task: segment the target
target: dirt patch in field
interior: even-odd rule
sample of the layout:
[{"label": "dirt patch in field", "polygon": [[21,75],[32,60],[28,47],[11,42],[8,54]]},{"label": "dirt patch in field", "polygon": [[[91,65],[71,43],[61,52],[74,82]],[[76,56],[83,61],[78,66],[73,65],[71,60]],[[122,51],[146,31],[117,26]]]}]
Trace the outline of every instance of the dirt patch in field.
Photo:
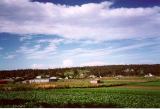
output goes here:
[{"label": "dirt patch in field", "polygon": [[117,79],[118,80],[115,79],[113,80],[108,80],[106,81],[117,82],[146,82],[146,80],[129,80]]},{"label": "dirt patch in field", "polygon": [[35,89],[51,89],[56,87],[56,85],[54,84],[44,83],[46,84],[33,84],[33,86],[31,86]]},{"label": "dirt patch in field", "polygon": [[124,88],[137,89],[142,89],[155,90],[160,90],[160,87],[158,86],[134,86],[126,85],[124,86],[116,86],[114,87]]},{"label": "dirt patch in field", "polygon": [[19,99],[0,99],[0,105],[22,105],[28,102],[31,102],[29,100]]},{"label": "dirt patch in field", "polygon": [[93,104],[95,103],[91,104],[82,104],[84,105],[76,103],[72,104],[70,103],[62,105],[63,104],[51,104],[40,102],[42,103],[38,103],[37,102],[36,107],[41,108],[114,108],[119,107],[117,105],[113,104]]}]

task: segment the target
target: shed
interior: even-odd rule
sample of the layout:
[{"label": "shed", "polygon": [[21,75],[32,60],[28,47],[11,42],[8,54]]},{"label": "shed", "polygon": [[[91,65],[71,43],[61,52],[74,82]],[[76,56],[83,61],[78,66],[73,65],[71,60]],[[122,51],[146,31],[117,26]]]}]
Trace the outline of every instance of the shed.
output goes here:
[{"label": "shed", "polygon": [[37,79],[41,79],[41,76],[36,76]]},{"label": "shed", "polygon": [[56,77],[50,77],[49,80],[49,82],[57,81],[59,79]]},{"label": "shed", "polygon": [[11,78],[8,79],[4,79],[0,80],[0,84],[5,84],[10,83],[15,81]]},{"label": "shed", "polygon": [[96,78],[96,76],[94,75],[90,75],[89,78]]},{"label": "shed", "polygon": [[9,82],[5,80],[0,80],[0,84],[7,84]]},{"label": "shed", "polygon": [[33,79],[28,81],[30,82],[28,83],[42,83],[49,82],[49,79]]},{"label": "shed", "polygon": [[154,75],[150,73],[144,76],[145,77],[154,77]]},{"label": "shed", "polygon": [[67,77],[65,77],[65,79],[70,79]]},{"label": "shed", "polygon": [[62,80],[62,78],[59,78],[59,80]]},{"label": "shed", "polygon": [[94,79],[96,80],[91,80],[90,83],[95,84],[100,83],[100,80],[98,79]]}]

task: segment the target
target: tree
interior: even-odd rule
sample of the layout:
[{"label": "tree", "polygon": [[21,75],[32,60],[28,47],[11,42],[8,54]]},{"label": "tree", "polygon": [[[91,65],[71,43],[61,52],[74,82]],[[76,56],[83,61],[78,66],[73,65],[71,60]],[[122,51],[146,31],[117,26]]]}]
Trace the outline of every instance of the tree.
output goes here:
[{"label": "tree", "polygon": [[70,71],[65,71],[64,74],[64,76],[69,78],[71,78],[69,79],[74,78],[74,71],[72,70],[68,70]]},{"label": "tree", "polygon": [[88,70],[78,70],[78,75],[79,73],[78,78],[83,78],[87,77],[89,72],[91,71]]}]

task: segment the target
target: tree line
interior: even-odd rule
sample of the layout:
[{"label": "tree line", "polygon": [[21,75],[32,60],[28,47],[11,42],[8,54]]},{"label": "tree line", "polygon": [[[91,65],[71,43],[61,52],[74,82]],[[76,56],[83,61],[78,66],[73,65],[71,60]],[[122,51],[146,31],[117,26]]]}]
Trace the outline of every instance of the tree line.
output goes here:
[{"label": "tree line", "polygon": [[143,76],[150,73],[157,76],[160,76],[160,64],[144,64],[142,65],[114,65],[98,66],[94,66],[78,67],[64,68],[46,69],[28,69],[10,70],[4,70],[0,71],[0,77],[1,79],[15,77],[22,77],[26,79],[30,79],[34,78],[38,75],[44,76],[45,77],[47,75],[51,76],[55,76],[63,78],[67,77],[70,78],[82,78],[90,76],[88,75],[103,76],[115,76],[119,75],[130,76]]}]

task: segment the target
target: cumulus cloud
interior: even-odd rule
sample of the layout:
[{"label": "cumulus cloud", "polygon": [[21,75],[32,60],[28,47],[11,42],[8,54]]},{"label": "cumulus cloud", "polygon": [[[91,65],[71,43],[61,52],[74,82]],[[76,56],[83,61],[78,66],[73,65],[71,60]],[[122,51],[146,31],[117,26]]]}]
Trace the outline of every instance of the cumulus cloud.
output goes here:
[{"label": "cumulus cloud", "polygon": [[73,60],[69,59],[64,59],[66,60],[63,60],[62,64],[63,66],[61,67],[71,67],[75,64],[73,64]]},{"label": "cumulus cloud", "polygon": [[142,8],[109,8],[114,2],[107,1],[100,3],[92,3],[84,4],[80,6],[76,6],[58,5],[52,3],[48,3],[32,2],[28,0],[0,0],[0,32],[6,32],[22,34],[56,34],[63,37],[71,39],[80,39],[105,40],[109,40],[122,39],[135,38],[140,39],[138,38],[143,37],[143,38],[156,36],[159,37],[160,33],[159,29],[160,27],[160,7],[154,6],[156,7]]},{"label": "cumulus cloud", "polygon": [[106,63],[105,62],[97,61],[91,61],[93,62],[89,62],[81,64],[81,66],[95,66],[106,65]]},{"label": "cumulus cloud", "polygon": [[30,66],[32,67],[30,68],[35,69],[43,69],[47,67],[43,64],[34,64]]}]

